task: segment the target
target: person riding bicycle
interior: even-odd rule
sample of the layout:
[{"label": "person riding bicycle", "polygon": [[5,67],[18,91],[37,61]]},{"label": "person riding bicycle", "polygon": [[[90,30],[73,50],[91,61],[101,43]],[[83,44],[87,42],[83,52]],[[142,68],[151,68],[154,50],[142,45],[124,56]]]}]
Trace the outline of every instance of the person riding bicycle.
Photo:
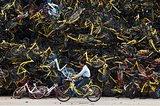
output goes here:
[{"label": "person riding bicycle", "polygon": [[89,83],[89,79],[91,75],[90,70],[85,63],[87,62],[85,60],[81,60],[80,63],[80,64],[82,67],[81,73],[80,71],[77,75],[73,75],[72,79],[80,77],[84,77],[81,79],[77,79],[75,82],[76,89],[77,89],[83,93],[85,95],[82,97],[87,97],[85,96],[89,95],[89,92],[84,91],[81,87],[88,83]]}]

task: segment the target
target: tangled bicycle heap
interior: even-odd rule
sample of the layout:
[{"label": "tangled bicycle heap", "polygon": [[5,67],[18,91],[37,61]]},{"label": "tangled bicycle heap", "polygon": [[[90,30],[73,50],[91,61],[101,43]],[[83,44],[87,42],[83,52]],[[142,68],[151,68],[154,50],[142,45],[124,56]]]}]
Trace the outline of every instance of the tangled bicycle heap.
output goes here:
[{"label": "tangled bicycle heap", "polygon": [[[56,55],[59,61],[60,67],[62,67],[65,62],[70,62],[70,67],[79,72],[81,68],[79,64],[79,59],[86,59],[89,66],[92,72],[94,83],[100,86],[104,94],[108,96],[113,96],[119,93],[131,98],[142,95],[149,95],[153,98],[159,98],[159,67],[160,63],[159,54],[160,52],[159,47],[159,33],[160,9],[158,0],[44,0],[46,1],[38,0],[33,1],[31,0],[1,0],[0,6],[1,10],[0,15],[0,44],[1,68],[8,70],[9,75],[4,78],[1,74],[0,85],[0,94],[5,92],[12,93],[17,87],[21,85],[20,80],[27,76],[27,71],[31,72],[33,77],[41,79],[47,73],[38,67],[44,64],[47,59],[50,59],[50,54]],[[55,71],[54,69],[50,69]]]}]

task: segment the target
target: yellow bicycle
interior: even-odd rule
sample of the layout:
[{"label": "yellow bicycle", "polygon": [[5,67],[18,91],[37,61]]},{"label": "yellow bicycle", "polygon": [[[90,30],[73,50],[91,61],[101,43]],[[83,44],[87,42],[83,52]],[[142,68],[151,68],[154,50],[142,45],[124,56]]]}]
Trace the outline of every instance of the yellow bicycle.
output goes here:
[{"label": "yellow bicycle", "polygon": [[[83,93],[76,89],[76,87],[74,85],[75,80],[71,78],[65,79],[67,83],[68,81],[69,83],[69,85],[67,84],[59,86],[56,91],[56,96],[59,101],[64,102],[68,101],[72,96],[72,92],[74,92],[78,95],[81,96],[85,95]],[[86,84],[86,85],[82,87],[82,88],[90,95],[86,96],[89,101],[94,102],[98,101],[101,97],[102,96],[102,92],[100,87],[96,85],[93,85],[91,78],[89,84]]]}]

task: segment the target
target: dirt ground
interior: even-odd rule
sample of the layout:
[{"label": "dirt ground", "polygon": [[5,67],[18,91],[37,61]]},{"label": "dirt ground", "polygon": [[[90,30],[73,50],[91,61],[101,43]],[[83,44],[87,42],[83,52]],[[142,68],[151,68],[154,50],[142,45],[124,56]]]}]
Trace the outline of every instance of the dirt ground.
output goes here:
[{"label": "dirt ground", "polygon": [[10,106],[8,105],[15,106],[19,105],[22,106],[27,106],[25,105],[34,106],[48,106],[46,105],[58,106],[63,105],[63,106],[67,105],[80,106],[87,106],[92,105],[96,106],[100,105],[113,106],[160,106],[160,99],[144,98],[146,99],[134,98],[135,99],[123,98],[107,97],[102,97],[99,101],[95,102],[91,102],[86,99],[88,98],[82,98],[72,97],[69,101],[65,102],[61,102],[57,99],[55,97],[51,98],[47,97],[39,99],[32,99],[28,97],[24,97],[20,99],[15,99],[11,96],[0,96],[0,106]]}]

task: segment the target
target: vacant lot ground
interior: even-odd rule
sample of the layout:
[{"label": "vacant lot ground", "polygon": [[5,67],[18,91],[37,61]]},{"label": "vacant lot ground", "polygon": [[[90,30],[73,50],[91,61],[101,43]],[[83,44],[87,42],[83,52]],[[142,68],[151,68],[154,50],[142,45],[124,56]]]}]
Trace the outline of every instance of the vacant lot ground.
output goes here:
[{"label": "vacant lot ground", "polygon": [[16,106],[14,105],[25,106],[27,105],[32,106],[42,106],[53,105],[51,106],[70,105],[77,106],[77,105],[81,106],[98,105],[115,106],[160,106],[160,99],[155,99],[149,98],[143,99],[137,98],[133,99],[125,98],[106,97],[102,97],[99,101],[95,102],[91,102],[89,101],[85,98],[86,99],[81,98],[73,97],[68,101],[66,102],[62,102],[58,101],[55,97],[53,98],[48,98],[48,97],[40,99],[31,99],[28,97],[24,97],[20,99],[15,99],[11,97],[13,96],[0,96],[0,106],[9,106],[7,105]]}]

